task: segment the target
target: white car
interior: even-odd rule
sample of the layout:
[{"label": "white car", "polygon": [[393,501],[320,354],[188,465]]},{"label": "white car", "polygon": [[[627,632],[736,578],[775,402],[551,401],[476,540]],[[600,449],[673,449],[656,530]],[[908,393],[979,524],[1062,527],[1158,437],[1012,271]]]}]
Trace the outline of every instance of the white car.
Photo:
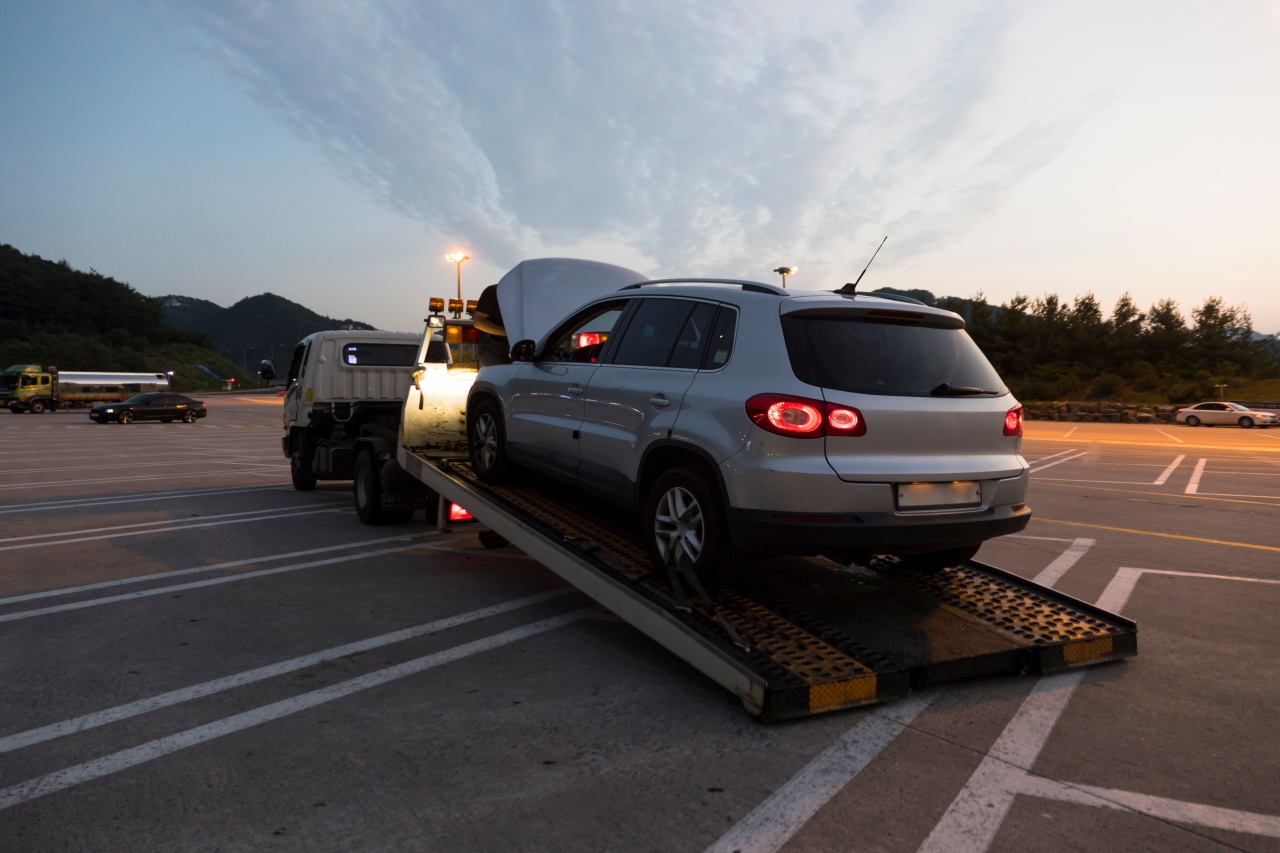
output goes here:
[{"label": "white car", "polygon": [[1263,428],[1276,425],[1280,420],[1276,414],[1272,412],[1253,410],[1235,402],[1205,402],[1187,408],[1179,409],[1176,413],[1176,421],[1190,426],[1237,425],[1245,429],[1257,426]]}]

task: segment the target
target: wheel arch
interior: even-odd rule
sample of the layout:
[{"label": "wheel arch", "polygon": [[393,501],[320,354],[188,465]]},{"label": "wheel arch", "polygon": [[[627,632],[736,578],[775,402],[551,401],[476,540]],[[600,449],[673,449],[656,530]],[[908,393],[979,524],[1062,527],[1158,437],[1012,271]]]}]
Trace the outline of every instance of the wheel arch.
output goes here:
[{"label": "wheel arch", "polygon": [[686,442],[666,440],[653,443],[643,456],[638,473],[634,496],[635,506],[643,507],[654,482],[666,471],[682,466],[695,468],[708,475],[716,487],[723,508],[728,509],[728,493],[720,467],[707,451]]}]

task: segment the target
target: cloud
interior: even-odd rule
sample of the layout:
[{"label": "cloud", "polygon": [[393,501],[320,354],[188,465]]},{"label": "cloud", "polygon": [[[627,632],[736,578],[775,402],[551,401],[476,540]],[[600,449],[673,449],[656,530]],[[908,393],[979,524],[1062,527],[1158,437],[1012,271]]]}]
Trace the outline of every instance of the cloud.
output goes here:
[{"label": "cloud", "polygon": [[716,3],[636,2],[449,2],[301,0],[265,4],[252,0],[155,0],[193,45],[231,72],[254,99],[323,151],[341,172],[392,209],[458,239],[499,266],[515,264],[533,247],[612,239],[642,253],[668,273],[747,273],[804,258],[809,268],[854,272],[885,232],[900,260],[954,239],[996,208],[1018,182],[1056,156],[1090,112],[1097,86],[1087,84],[1048,106],[1011,83],[1006,58],[1023,9],[1017,2],[800,4],[783,11],[763,0]]}]

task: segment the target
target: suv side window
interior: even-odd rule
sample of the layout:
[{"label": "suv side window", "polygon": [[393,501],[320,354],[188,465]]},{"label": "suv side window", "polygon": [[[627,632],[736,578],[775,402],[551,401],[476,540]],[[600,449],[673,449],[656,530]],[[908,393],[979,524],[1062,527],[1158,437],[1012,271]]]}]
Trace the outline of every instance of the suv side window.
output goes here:
[{"label": "suv side window", "polygon": [[713,330],[712,325],[716,315],[717,305],[710,303],[696,303],[677,340],[669,361],[669,366],[679,368],[695,369],[699,367],[705,348]]},{"label": "suv side window", "polygon": [[711,339],[702,362],[702,369],[713,370],[724,366],[729,360],[733,347],[736,331],[737,311],[727,306],[721,306],[711,333]]},{"label": "suv side window", "polygon": [[697,303],[688,300],[648,298],[641,301],[620,341],[612,362],[619,365],[654,366],[667,367],[673,351]]},{"label": "suv side window", "polygon": [[597,361],[628,306],[627,300],[614,300],[592,306],[563,324],[552,333],[536,357],[537,360],[551,360],[585,362]]}]

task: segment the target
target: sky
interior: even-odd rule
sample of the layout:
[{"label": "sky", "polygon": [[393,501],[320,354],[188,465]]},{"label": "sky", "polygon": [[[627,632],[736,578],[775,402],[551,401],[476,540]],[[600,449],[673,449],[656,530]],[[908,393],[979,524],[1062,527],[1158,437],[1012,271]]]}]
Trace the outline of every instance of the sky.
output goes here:
[{"label": "sky", "polygon": [[1106,315],[1126,291],[1141,310],[1170,297],[1187,318],[1212,295],[1248,311],[1260,333],[1280,332],[1280,0],[877,0],[672,2],[668,0],[276,0],[43,0],[0,7],[0,244],[123,280],[145,295],[188,295],[224,305],[270,291],[328,316],[420,332],[429,296],[455,296],[458,270],[443,255],[463,249],[462,291],[468,299],[526,257],[583,257],[631,267],[651,277],[708,276],[778,282],[778,266],[796,267],[787,286],[830,290],[855,279],[885,236],[889,237],[859,288],[923,288],[942,296],[1098,298]]}]

